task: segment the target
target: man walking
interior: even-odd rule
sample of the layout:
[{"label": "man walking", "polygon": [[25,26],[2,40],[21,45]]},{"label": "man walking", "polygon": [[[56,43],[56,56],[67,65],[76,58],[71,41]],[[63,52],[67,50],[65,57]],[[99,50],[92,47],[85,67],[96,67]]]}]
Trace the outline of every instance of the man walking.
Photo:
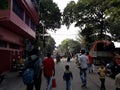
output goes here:
[{"label": "man walking", "polygon": [[[27,90],[33,90],[33,89],[35,85],[35,90],[40,90],[41,86],[41,82],[42,68],[42,59],[41,61],[39,50],[36,48],[35,48],[30,52],[30,56],[28,58],[27,57],[25,62],[24,65],[24,70],[28,69],[26,68],[32,68],[28,70],[33,70],[34,72],[34,78],[32,83],[28,83],[26,84]],[[26,74],[23,73],[23,77],[26,77],[24,75]],[[29,78],[28,79],[29,81]]]},{"label": "man walking", "polygon": [[51,53],[47,53],[47,58],[44,59],[43,62],[44,74],[47,80],[47,86],[46,90],[51,90],[52,88],[52,76],[56,75],[55,74],[55,64],[53,58],[51,57]]},{"label": "man walking", "polygon": [[86,70],[87,72],[88,62],[89,62],[88,58],[85,54],[85,50],[81,50],[81,56],[79,56],[78,61],[79,59],[80,71],[80,77],[82,82],[82,86],[80,87],[85,87],[86,89],[87,79],[87,75]]}]

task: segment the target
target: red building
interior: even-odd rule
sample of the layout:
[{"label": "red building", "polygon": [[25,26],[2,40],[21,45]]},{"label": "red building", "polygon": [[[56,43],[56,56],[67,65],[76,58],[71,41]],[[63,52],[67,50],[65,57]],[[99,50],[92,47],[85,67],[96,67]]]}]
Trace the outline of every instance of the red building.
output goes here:
[{"label": "red building", "polygon": [[[1,7],[0,5],[0,71],[7,71],[11,69],[12,63],[14,59],[16,60],[20,58],[22,55],[27,45],[28,48],[26,49],[31,49],[28,46],[32,45],[31,44],[30,40],[31,41],[35,39],[35,26],[37,25],[38,21],[38,15],[37,10],[35,6],[35,2],[37,2],[37,0],[3,0],[3,3]],[[2,3],[1,1],[0,3]]]}]

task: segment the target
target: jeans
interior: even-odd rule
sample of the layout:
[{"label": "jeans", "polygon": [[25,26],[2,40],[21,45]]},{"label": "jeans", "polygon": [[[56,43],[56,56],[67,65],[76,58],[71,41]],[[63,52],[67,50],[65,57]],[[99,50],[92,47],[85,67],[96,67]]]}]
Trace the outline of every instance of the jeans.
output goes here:
[{"label": "jeans", "polygon": [[34,82],[35,86],[35,90],[40,90],[41,86],[41,73],[38,78],[35,78]]},{"label": "jeans", "polygon": [[87,80],[87,73],[86,75],[87,68],[84,69],[80,68],[80,76],[82,83],[82,84],[86,86]]},{"label": "jeans", "polygon": [[88,69],[89,73],[92,73],[93,71],[93,65],[92,64],[88,64]]},{"label": "jeans", "polygon": [[34,83],[31,84],[27,84],[27,90],[33,90],[33,89],[35,85],[35,90],[40,90],[41,84],[41,74],[39,77],[34,79]]},{"label": "jeans", "polygon": [[101,89],[99,90],[106,90],[105,85],[105,79],[103,78],[104,79],[100,79],[101,83]]},{"label": "jeans", "polygon": [[52,77],[46,77],[47,81],[47,86],[46,90],[51,90],[52,88]]},{"label": "jeans", "polygon": [[27,85],[26,88],[27,86],[26,90],[33,90],[33,85],[35,84],[31,83],[33,84],[27,84]]},{"label": "jeans", "polygon": [[66,90],[70,90],[71,85],[71,81],[70,80],[66,80]]}]

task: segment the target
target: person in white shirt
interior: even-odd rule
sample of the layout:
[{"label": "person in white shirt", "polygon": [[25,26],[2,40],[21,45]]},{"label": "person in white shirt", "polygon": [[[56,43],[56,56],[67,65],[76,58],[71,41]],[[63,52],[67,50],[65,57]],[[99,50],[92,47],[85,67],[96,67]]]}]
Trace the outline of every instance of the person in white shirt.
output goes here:
[{"label": "person in white shirt", "polygon": [[88,66],[89,61],[88,58],[85,53],[85,50],[81,50],[81,57],[80,55],[78,59],[79,61],[80,73],[80,77],[82,82],[82,86],[80,87],[85,87],[86,89],[87,79],[87,73],[86,73]]}]

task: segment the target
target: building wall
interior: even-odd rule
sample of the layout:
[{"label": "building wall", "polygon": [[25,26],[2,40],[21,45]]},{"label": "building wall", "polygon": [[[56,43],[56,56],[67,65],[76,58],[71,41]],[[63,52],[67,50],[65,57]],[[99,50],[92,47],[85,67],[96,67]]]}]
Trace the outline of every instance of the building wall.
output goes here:
[{"label": "building wall", "polygon": [[35,40],[35,26],[37,25],[38,21],[38,17],[37,12],[31,1],[32,0],[7,0],[8,2],[8,8],[3,10],[0,9],[0,71],[6,71],[11,70],[13,61],[14,59],[17,60],[21,58],[23,54],[25,49],[25,41],[28,40]]},{"label": "building wall", "polygon": [[4,50],[0,50],[0,71],[2,71],[2,72],[10,70],[12,62],[11,64],[11,58],[10,60],[11,56],[11,51]]}]

